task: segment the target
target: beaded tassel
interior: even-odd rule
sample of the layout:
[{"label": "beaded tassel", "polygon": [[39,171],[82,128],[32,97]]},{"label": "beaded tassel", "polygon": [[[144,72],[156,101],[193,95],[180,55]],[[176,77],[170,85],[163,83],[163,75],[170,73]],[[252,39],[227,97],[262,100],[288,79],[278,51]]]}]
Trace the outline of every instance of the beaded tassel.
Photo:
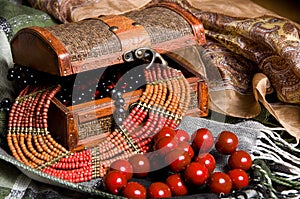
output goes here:
[{"label": "beaded tassel", "polygon": [[190,99],[189,84],[180,71],[169,67],[163,67],[157,64],[148,69],[144,69],[144,75],[147,83],[144,91],[135,106],[114,131],[108,134],[98,145],[91,148],[80,151],[72,152],[67,150],[53,139],[48,129],[48,111],[50,106],[51,100],[60,89],[59,85],[52,88],[42,89],[27,87],[21,92],[13,104],[9,115],[7,141],[13,156],[18,160],[29,166],[40,170],[46,173],[71,182],[81,182],[88,181],[95,178],[103,177],[112,162],[118,159],[127,159],[135,153],[145,153],[149,151],[152,138],[162,127],[167,126],[176,128],[187,109]]}]

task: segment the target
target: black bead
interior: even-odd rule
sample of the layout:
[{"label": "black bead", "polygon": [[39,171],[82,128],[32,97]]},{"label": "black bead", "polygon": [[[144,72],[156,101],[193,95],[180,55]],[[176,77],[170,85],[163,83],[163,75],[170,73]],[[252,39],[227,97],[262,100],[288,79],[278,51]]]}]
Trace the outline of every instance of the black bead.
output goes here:
[{"label": "black bead", "polygon": [[125,100],[123,98],[119,98],[121,99],[117,99],[115,102],[115,105],[118,106],[123,106],[125,104]]},{"label": "black bead", "polygon": [[16,72],[15,68],[9,68],[8,70],[8,74],[16,74]]},{"label": "black bead", "polygon": [[21,80],[22,78],[22,76],[18,74],[17,77],[16,75],[17,80]]},{"label": "black bead", "polygon": [[98,85],[99,87],[104,88],[106,87],[106,83],[104,82],[99,82]]},{"label": "black bead", "polygon": [[29,78],[34,79],[35,77],[36,76],[32,73],[31,72],[28,76]]},{"label": "black bead", "polygon": [[27,74],[31,73],[31,70],[29,68],[25,68],[21,71],[24,71],[25,74]]},{"label": "black bead", "polygon": [[4,109],[3,107],[3,111],[6,113],[9,113],[10,111],[10,107],[6,107]]},{"label": "black bead", "polygon": [[16,79],[16,75],[12,73],[11,74],[7,74],[7,80],[12,81],[14,81]]},{"label": "black bead", "polygon": [[23,67],[19,66],[15,68],[17,69],[16,70],[18,74],[22,74],[25,70]]},{"label": "black bead", "polygon": [[35,85],[39,84],[39,80],[35,79],[34,79],[32,83],[34,85]]},{"label": "black bead", "polygon": [[30,81],[26,78],[23,78],[21,81],[22,84],[27,85],[28,85]]},{"label": "black bead", "polygon": [[117,90],[114,94],[113,92],[112,98],[116,100],[117,99],[122,98],[122,92],[118,91]]},{"label": "black bead", "polygon": [[111,89],[107,88],[106,87],[105,91],[108,96],[111,92]]},{"label": "black bead", "polygon": [[27,86],[23,84],[19,82],[18,82],[17,87],[19,90],[22,90]]},{"label": "black bead", "polygon": [[1,102],[1,107],[4,108],[11,107],[11,100],[8,98],[4,98]]},{"label": "black bead", "polygon": [[116,109],[116,114],[120,115],[118,114],[122,114],[126,111],[121,107],[120,107]]},{"label": "black bead", "polygon": [[69,101],[66,99],[62,99],[61,102],[65,105],[67,105]]},{"label": "black bead", "polygon": [[62,87],[62,92],[65,93],[69,92],[68,91],[68,88],[64,87],[63,89]]},{"label": "black bead", "polygon": [[117,117],[116,116],[115,121],[119,126],[123,121],[123,118],[121,117]]}]

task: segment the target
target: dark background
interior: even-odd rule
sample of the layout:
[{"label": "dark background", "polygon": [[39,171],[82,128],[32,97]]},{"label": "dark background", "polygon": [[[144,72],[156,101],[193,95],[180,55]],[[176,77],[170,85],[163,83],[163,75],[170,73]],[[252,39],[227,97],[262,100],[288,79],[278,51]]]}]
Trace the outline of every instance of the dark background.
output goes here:
[{"label": "dark background", "polygon": [[251,0],[254,2],[276,13],[284,17],[286,17],[296,22],[300,23],[300,0]]}]

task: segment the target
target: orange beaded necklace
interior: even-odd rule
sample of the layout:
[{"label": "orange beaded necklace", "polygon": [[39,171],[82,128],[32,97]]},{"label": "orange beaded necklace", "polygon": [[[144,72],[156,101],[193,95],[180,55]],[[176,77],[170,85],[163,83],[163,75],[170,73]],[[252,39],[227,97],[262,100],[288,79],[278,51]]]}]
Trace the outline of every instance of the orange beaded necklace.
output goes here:
[{"label": "orange beaded necklace", "polygon": [[[95,178],[103,177],[112,162],[118,159],[127,159],[136,153],[147,153],[150,149],[152,137],[163,127],[167,126],[172,128],[176,128],[187,109],[190,101],[190,94],[188,82],[180,71],[167,66],[163,59],[162,64],[151,62],[144,70],[144,75],[147,83],[144,91],[123,121],[110,133],[94,147],[73,152],[67,150],[53,139],[48,129],[48,112],[51,100],[60,89],[60,85],[50,88],[46,88],[42,89],[28,86],[21,92],[13,104],[9,115],[7,141],[13,156],[18,160],[31,167],[62,179],[74,182],[81,182],[88,181]],[[142,57],[146,51],[140,51],[136,50],[136,55]],[[157,54],[151,50],[153,54],[153,59],[157,58]],[[159,55],[158,58],[162,59]]]}]

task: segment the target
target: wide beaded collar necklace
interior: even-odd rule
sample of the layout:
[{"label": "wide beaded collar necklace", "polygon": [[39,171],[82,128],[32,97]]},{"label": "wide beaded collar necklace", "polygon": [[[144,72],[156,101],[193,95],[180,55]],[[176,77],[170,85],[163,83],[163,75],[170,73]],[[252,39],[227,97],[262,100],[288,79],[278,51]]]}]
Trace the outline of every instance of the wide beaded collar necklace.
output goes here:
[{"label": "wide beaded collar necklace", "polygon": [[[151,141],[153,136],[163,127],[167,126],[173,128],[177,127],[188,107],[190,100],[189,84],[183,74],[178,70],[167,66],[164,60],[160,63],[155,63],[153,61],[143,69],[146,82],[145,88],[138,101],[131,107],[129,112],[125,118],[120,121],[113,131],[109,133],[106,137],[98,142],[96,146],[79,150],[69,151],[53,139],[48,129],[48,112],[52,98],[54,98],[56,93],[61,89],[60,85],[44,88],[28,86],[21,92],[14,102],[9,115],[7,141],[12,154],[16,159],[33,168],[38,169],[46,173],[71,182],[81,182],[88,181],[95,178],[103,177],[112,162],[118,159],[127,159],[137,153],[147,153],[151,148]],[[143,51],[136,51],[136,55],[142,58],[148,51],[144,49]],[[153,53],[153,59],[163,59],[151,49],[149,53]]]}]

